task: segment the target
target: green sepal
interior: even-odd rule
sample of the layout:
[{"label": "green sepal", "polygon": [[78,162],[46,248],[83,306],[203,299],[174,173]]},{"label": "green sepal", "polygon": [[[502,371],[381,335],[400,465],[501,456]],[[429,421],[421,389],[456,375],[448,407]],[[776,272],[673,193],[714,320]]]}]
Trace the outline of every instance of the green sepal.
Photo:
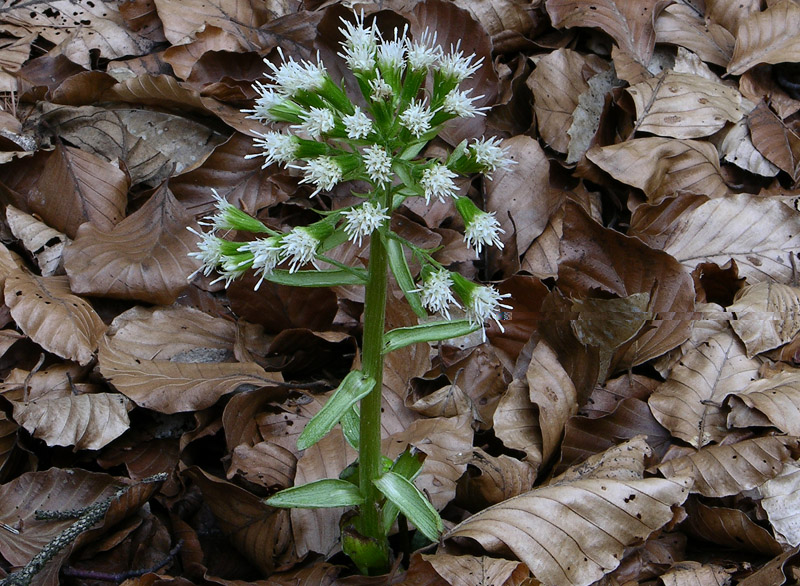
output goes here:
[{"label": "green sepal", "polygon": [[355,450],[359,451],[360,435],[360,416],[357,409],[354,404],[343,416],[340,421],[344,436],[349,445]]},{"label": "green sepal", "polygon": [[468,320],[443,320],[410,327],[397,328],[388,332],[384,336],[384,346],[381,353],[385,354],[414,343],[438,341],[463,336],[480,329],[481,324],[474,324]]},{"label": "green sepal", "polygon": [[393,238],[387,238],[386,242],[389,264],[397,282],[401,288],[410,306],[418,317],[423,318],[428,315],[422,305],[419,294],[415,290],[415,284],[405,257],[402,244]]},{"label": "green sepal", "polygon": [[323,479],[317,481],[298,486],[292,487],[282,490],[265,500],[266,505],[282,508],[327,508],[363,505],[364,499],[358,487],[347,481],[338,479]]},{"label": "green sepal", "polygon": [[297,440],[298,449],[303,450],[312,446],[330,432],[333,428],[357,402],[369,393],[375,385],[375,380],[371,377],[365,376],[362,372],[353,370],[345,377],[323,407],[307,424]]},{"label": "green sepal", "polygon": [[[413,482],[421,470],[426,454],[411,447],[409,447],[396,459],[392,466],[391,471]],[[381,510],[382,520],[384,531],[388,534],[398,515],[400,510],[393,502],[387,501]]]},{"label": "green sepal", "polygon": [[302,287],[328,287],[350,285],[365,285],[367,281],[366,269],[354,268],[347,271],[342,269],[300,270],[293,273],[283,269],[276,269],[271,273],[264,276],[265,280],[282,285]]},{"label": "green sepal", "polygon": [[427,499],[413,483],[397,473],[390,471],[373,481],[374,484],[387,500],[397,506],[406,517],[410,521],[429,539],[434,542],[438,541],[440,535],[443,530],[443,523],[438,513]]},{"label": "green sepal", "polygon": [[323,253],[333,249],[349,240],[347,233],[340,227],[335,230],[332,234],[322,241],[318,249],[319,252]]}]

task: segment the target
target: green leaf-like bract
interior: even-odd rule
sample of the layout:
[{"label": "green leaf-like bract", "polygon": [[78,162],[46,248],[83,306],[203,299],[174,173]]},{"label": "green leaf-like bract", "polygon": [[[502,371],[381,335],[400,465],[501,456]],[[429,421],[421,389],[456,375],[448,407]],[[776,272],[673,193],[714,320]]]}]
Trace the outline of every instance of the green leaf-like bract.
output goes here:
[{"label": "green leaf-like bract", "polygon": [[437,321],[410,327],[397,328],[386,333],[384,337],[384,354],[415,343],[437,341],[466,335],[479,329],[481,325],[476,325],[467,320],[454,320],[450,321]]},{"label": "green leaf-like bract", "polygon": [[364,500],[358,487],[348,481],[336,479],[323,479],[321,480],[282,490],[266,500],[266,505],[283,508],[328,508],[348,506],[355,506],[363,504]]},{"label": "green leaf-like bract", "polygon": [[402,476],[390,471],[373,481],[375,485],[388,500],[399,508],[402,513],[429,539],[434,542],[438,541],[440,535],[443,529],[443,523],[438,513],[431,504],[413,483]]}]

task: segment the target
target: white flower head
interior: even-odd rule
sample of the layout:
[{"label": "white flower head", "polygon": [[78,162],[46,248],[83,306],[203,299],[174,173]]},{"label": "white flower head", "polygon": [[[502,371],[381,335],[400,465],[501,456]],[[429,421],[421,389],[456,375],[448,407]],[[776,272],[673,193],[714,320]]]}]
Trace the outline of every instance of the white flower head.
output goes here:
[{"label": "white flower head", "polygon": [[476,115],[485,115],[484,110],[489,109],[486,107],[476,108],[473,104],[474,101],[481,99],[483,95],[472,98],[467,95],[473,90],[460,91],[457,89],[452,89],[445,97],[444,102],[442,107],[445,112],[464,118],[468,117],[470,118]]},{"label": "white flower head", "polygon": [[272,71],[272,75],[268,75],[274,82],[272,88],[278,92],[290,96],[301,90],[308,91],[317,91],[321,89],[327,77],[327,72],[317,53],[317,64],[306,61],[298,62],[292,58],[286,59],[281,48],[277,47],[283,63],[277,66],[265,59],[265,62]]},{"label": "white flower head", "polygon": [[416,290],[420,295],[420,299],[424,307],[431,313],[439,313],[447,319],[451,319],[449,308],[451,304],[460,307],[452,292],[453,281],[449,271],[445,269],[441,269],[432,272],[424,278],[422,286]]},{"label": "white flower head", "polygon": [[266,276],[272,273],[281,260],[280,237],[270,237],[255,240],[247,243],[239,249],[253,254],[252,262],[246,262],[251,268],[255,270],[255,274],[260,277],[253,289],[257,291],[261,285]]},{"label": "white flower head", "polygon": [[383,41],[378,48],[377,61],[382,67],[400,71],[404,68],[405,64],[406,42],[407,24],[403,30],[402,34],[398,36],[398,29],[395,28],[393,41]]},{"label": "white flower head", "polygon": [[207,278],[211,274],[224,259],[224,254],[222,248],[223,240],[215,235],[213,231],[203,233],[198,231],[191,227],[186,228],[201,239],[197,245],[198,250],[188,253],[189,257],[197,259],[201,262],[201,266],[187,278],[191,281],[197,274],[202,272]]},{"label": "white flower head", "polygon": [[365,148],[363,154],[363,160],[366,167],[367,173],[372,181],[377,184],[383,184],[391,180],[392,159],[387,153],[384,148],[376,144],[370,147]]},{"label": "white flower head", "polygon": [[355,106],[355,111],[352,115],[344,116],[343,121],[348,138],[352,140],[357,140],[366,138],[373,130],[373,126],[369,117],[363,112],[359,106]]},{"label": "white flower head", "polygon": [[500,140],[496,137],[492,137],[488,139],[475,139],[473,143],[468,146],[468,154],[475,159],[478,164],[484,167],[484,172],[493,172],[498,169],[508,169],[517,162],[507,157],[507,150],[499,146]]},{"label": "white flower head", "polygon": [[262,167],[262,169],[267,167],[274,163],[285,165],[294,160],[297,147],[297,142],[293,135],[270,131],[265,134],[257,133],[259,138],[254,139],[253,143],[255,147],[263,149],[261,153],[245,155],[246,159],[258,157],[265,157],[265,161]]},{"label": "white flower head", "polygon": [[502,250],[503,244],[500,240],[500,234],[505,232],[501,227],[495,216],[495,212],[480,212],[473,217],[470,223],[466,224],[464,239],[466,243],[480,254],[484,245],[489,246],[493,245]]},{"label": "white flower head", "polygon": [[348,236],[349,240],[360,246],[363,238],[371,234],[376,229],[389,219],[387,213],[387,209],[371,202],[366,202],[361,205],[341,213],[346,219],[344,227],[345,232]]},{"label": "white flower head", "polygon": [[319,138],[321,135],[329,133],[335,126],[335,118],[333,113],[330,109],[326,108],[311,107],[308,112],[302,115],[303,123],[292,127],[304,131],[314,138]]},{"label": "white flower head", "polygon": [[400,120],[405,128],[409,130],[417,139],[431,129],[431,121],[434,115],[430,108],[421,101],[414,99],[410,103],[406,109],[400,116]]},{"label": "white flower head", "polygon": [[392,97],[394,92],[392,88],[378,73],[376,77],[368,82],[368,84],[371,90],[370,99],[373,101],[383,101]]},{"label": "white flower head", "polygon": [[252,86],[258,95],[253,109],[247,110],[242,110],[242,112],[252,114],[246,118],[259,120],[261,122],[268,122],[276,120],[269,111],[273,107],[281,104],[286,100],[286,96],[270,88],[259,82],[255,82]]},{"label": "white flower head", "polygon": [[281,260],[288,260],[290,264],[289,272],[295,272],[306,263],[314,261],[317,248],[320,242],[305,227],[297,227],[292,230],[281,239],[279,248]]},{"label": "white flower head", "polygon": [[473,63],[473,59],[477,56],[473,54],[464,57],[463,51],[460,50],[460,39],[454,47],[451,44],[451,49],[449,53],[441,57],[438,64],[438,69],[442,75],[459,83],[468,78],[478,70],[483,62],[483,57]]},{"label": "white flower head", "polygon": [[[478,286],[473,288],[466,303],[466,318],[474,325],[483,325],[487,319],[493,319],[503,333],[504,329],[498,318],[500,309],[505,309],[512,310],[511,306],[501,303],[502,299],[509,298],[511,294],[500,294],[497,290],[490,286]],[[482,337],[485,342],[485,329]]]},{"label": "white flower head", "polygon": [[458,175],[444,165],[436,162],[432,167],[424,170],[420,182],[426,199],[426,203],[430,203],[432,197],[438,198],[441,202],[445,201],[446,197],[455,197],[457,189],[452,179]]},{"label": "white flower head", "polygon": [[362,8],[361,13],[355,15],[355,24],[341,18],[344,28],[338,28],[344,37],[342,44],[344,52],[337,54],[344,59],[351,70],[355,72],[361,72],[373,69],[375,65],[375,57],[377,46],[378,31],[375,22],[368,28],[364,26],[364,13]]},{"label": "white flower head", "polygon": [[307,161],[305,166],[301,167],[289,165],[289,167],[300,169],[304,172],[304,177],[299,183],[312,183],[316,188],[310,197],[317,195],[320,191],[331,191],[342,178],[342,169],[333,158],[326,156],[320,156]]},{"label": "white flower head", "polygon": [[412,42],[407,38],[405,39],[407,52],[407,60],[411,68],[415,70],[425,69],[437,63],[441,57],[442,51],[441,47],[436,44],[437,33],[435,31],[431,37],[428,27],[427,27],[418,40]]},{"label": "white flower head", "polygon": [[212,227],[212,231],[216,230],[223,231],[240,230],[259,233],[269,231],[264,224],[230,203],[215,190],[212,188],[213,197],[215,201],[216,213],[199,222],[200,225]]}]

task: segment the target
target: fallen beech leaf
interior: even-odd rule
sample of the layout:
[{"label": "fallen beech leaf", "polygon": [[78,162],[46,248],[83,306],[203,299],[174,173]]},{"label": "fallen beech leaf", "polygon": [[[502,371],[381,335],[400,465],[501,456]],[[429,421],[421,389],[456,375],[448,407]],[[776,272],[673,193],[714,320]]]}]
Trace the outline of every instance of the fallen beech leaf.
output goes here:
[{"label": "fallen beech leaf", "polygon": [[468,466],[466,476],[459,483],[459,492],[463,485],[464,497],[471,503],[478,503],[481,507],[495,504],[530,491],[536,478],[536,470],[529,464],[503,454],[495,457],[476,447],[472,451],[472,458],[466,462]]},{"label": "fallen beech leaf", "polygon": [[444,538],[471,537],[492,552],[507,546],[527,565],[536,578],[547,583],[581,586],[588,586],[618,566],[626,546],[643,539],[669,522],[673,517],[673,507],[681,505],[688,495],[687,485],[683,482],[652,478],[621,481],[610,479],[590,479],[543,487],[493,506],[470,517],[445,534]]},{"label": "fallen beech leaf", "polygon": [[623,50],[631,54],[643,65],[647,66],[650,61],[656,41],[654,22],[660,13],[668,3],[663,0],[649,0],[632,3],[624,0],[547,0],[546,9],[551,18],[553,26],[557,28],[586,27],[599,28],[611,36]]},{"label": "fallen beech leaf", "polygon": [[707,20],[702,13],[690,5],[677,3],[669,6],[660,13],[655,23],[656,42],[673,44],[684,47],[694,52],[704,61],[723,67],[727,65],[733,52],[735,40],[731,32],[719,23],[712,20]]},{"label": "fallen beech leaf", "polygon": [[557,276],[557,268],[560,252],[560,240],[563,234],[563,207],[553,214],[542,232],[524,253],[520,268],[541,279],[551,278]]},{"label": "fallen beech leaf", "polygon": [[756,65],[762,63],[775,64],[775,63],[800,61],[800,39],[796,33],[800,26],[800,6],[791,0],[781,0],[763,11],[750,14],[739,22],[739,27],[735,33],[736,43],[731,60],[727,67],[728,74],[739,75]]},{"label": "fallen beech leaf", "polygon": [[675,436],[699,448],[711,442],[720,442],[728,432],[722,402],[727,395],[740,391],[758,377],[759,361],[746,358],[744,345],[729,331],[723,331],[710,337],[696,349],[686,354],[672,370],[669,377],[651,396],[648,401],[655,418]]},{"label": "fallen beech leaf", "polygon": [[800,543],[800,514],[798,514],[798,503],[800,503],[800,467],[796,461],[787,463],[779,475],[760,486],[758,490],[762,497],[761,505],[767,513],[768,518],[780,543],[795,547]]},{"label": "fallen beech leaf", "polygon": [[690,584],[706,584],[710,586],[720,585],[729,583],[731,576],[734,572],[719,565],[713,564],[704,564],[694,561],[683,561],[675,564],[666,572],[659,577],[664,586],[682,586]]},{"label": "fallen beech leaf", "polygon": [[796,181],[800,178],[800,137],[797,132],[782,122],[772,111],[766,103],[762,102],[749,114],[747,121],[753,144],[764,157],[782,170],[786,172]]},{"label": "fallen beech leaf", "polygon": [[556,485],[583,479],[614,479],[622,481],[639,479],[643,478],[645,466],[645,459],[653,455],[644,435],[637,435],[622,443],[611,446],[606,450],[591,456],[581,463],[573,466],[560,475],[554,478],[549,484]]},{"label": "fallen beech leaf", "polygon": [[732,393],[729,399],[732,409],[729,419],[729,425],[741,426],[749,418],[749,414],[741,408],[742,404],[747,409],[756,411],[767,419],[761,423],[775,427],[785,433],[795,436],[800,435],[800,374],[793,372],[783,372],[767,378],[754,381],[738,392]]},{"label": "fallen beech leaf", "polygon": [[797,441],[780,437],[765,437],[741,441],[734,444],[707,446],[690,455],[673,459],[659,465],[658,470],[668,479],[688,477],[694,481],[691,490],[704,496],[717,498],[733,495],[755,488],[780,473],[786,460],[790,459],[791,455],[789,449]]},{"label": "fallen beech leaf", "polygon": [[72,294],[67,277],[38,277],[20,269],[5,279],[5,303],[10,308],[12,316],[22,331],[42,348],[59,356],[86,365],[93,359],[99,340],[106,328],[102,321],[88,302]]},{"label": "fallen beech leaf", "polygon": [[282,446],[269,442],[259,442],[253,446],[241,445],[236,446],[231,453],[231,460],[226,477],[230,480],[237,475],[248,481],[262,486],[268,489],[282,489],[292,486],[295,476],[297,459],[293,453]]},{"label": "fallen beech leaf", "polygon": [[746,286],[738,291],[732,305],[727,306],[727,311],[733,313],[734,319],[730,322],[733,329],[745,345],[748,357],[776,348],[790,341],[800,330],[800,288],[769,282],[765,282]]},{"label": "fallen beech leaf", "polygon": [[6,208],[6,219],[13,234],[22,241],[24,246],[35,258],[42,276],[51,276],[57,272],[61,263],[63,249],[68,240],[65,235],[51,228],[31,215],[21,211],[9,204]]},{"label": "fallen beech leaf", "polygon": [[634,127],[636,131],[681,139],[699,138],[710,135],[721,129],[728,122],[736,122],[743,117],[741,94],[735,89],[697,75],[667,71],[662,74],[631,86],[626,91],[632,96],[636,109],[637,119]]},{"label": "fallen beech leaf", "polygon": [[762,4],[759,0],[742,0],[738,2],[732,3],[727,0],[706,0],[705,5],[705,15],[708,20],[719,24],[732,33],[736,33],[738,29],[740,22],[754,13],[758,13],[761,9]]},{"label": "fallen beech leaf", "polygon": [[118,437],[131,426],[128,416],[129,402],[123,395],[108,393],[91,393],[51,399],[43,398],[27,402],[10,401],[14,409],[14,420],[35,437],[41,439],[50,446],[74,446],[74,450],[87,449],[98,450]]},{"label": "fallen beech leaf", "polygon": [[568,150],[570,139],[568,132],[573,122],[573,113],[579,104],[580,96],[589,89],[588,79],[608,68],[606,62],[593,55],[583,55],[570,49],[559,49],[540,58],[533,72],[525,83],[534,95],[534,109],[540,134],[547,144],[552,148],[565,154]]},{"label": "fallen beech leaf", "polygon": [[721,175],[718,152],[710,143],[691,140],[678,140],[661,137],[650,137],[630,140],[622,143],[604,147],[592,147],[587,153],[587,158],[619,181],[643,190],[651,203],[658,203],[665,197],[681,191],[705,195],[712,198],[728,195],[729,190]]},{"label": "fallen beech leaf", "polygon": [[185,80],[190,76],[192,68],[199,59],[208,51],[240,51],[248,49],[233,34],[213,25],[207,25],[194,35],[194,39],[190,42],[171,46],[164,51],[164,60],[171,65],[175,75],[181,79]]},{"label": "fallen beech leaf", "polygon": [[778,555],[782,552],[781,546],[769,532],[752,520],[742,510],[729,508],[708,506],[699,500],[690,497],[684,505],[688,515],[685,525],[692,536],[733,549],[773,556]]},{"label": "fallen beech leaf", "polygon": [[481,556],[459,556],[444,554],[438,554],[430,555],[422,554],[421,558],[432,566],[439,575],[451,586],[472,586],[476,584],[475,579],[479,579],[484,585],[507,586],[522,586],[530,574],[522,563],[512,561]]},{"label": "fallen beech leaf", "polygon": [[188,284],[187,277],[198,267],[198,262],[186,255],[196,249],[197,237],[186,229],[193,219],[170,193],[166,186],[161,186],[143,206],[109,231],[103,231],[88,223],[81,227],[75,240],[64,250],[64,262],[71,286],[76,293],[127,299],[135,299],[158,304],[171,304]]},{"label": "fallen beech leaf", "polygon": [[527,382],[515,379],[509,386],[506,392],[501,399],[494,414],[493,427],[495,435],[501,440],[506,447],[523,451],[526,455],[526,459],[537,471],[543,460],[542,451],[542,439],[538,416],[538,409],[530,400]]},{"label": "fallen beech leaf", "polygon": [[781,170],[772,163],[755,147],[747,124],[748,118],[743,118],[729,129],[718,144],[719,153],[725,161],[732,163],[745,170],[767,177],[774,177]]},{"label": "fallen beech leaf", "polygon": [[566,161],[567,165],[579,162],[583,157],[590,146],[601,124],[601,117],[605,107],[607,95],[622,83],[616,76],[612,67],[593,76],[587,80],[587,89],[579,96],[577,105],[572,114],[572,122],[568,131],[570,138]]},{"label": "fallen beech leaf", "polygon": [[779,200],[743,193],[710,200],[679,215],[675,221],[647,231],[636,231],[635,235],[645,243],[658,242],[658,246],[692,270],[700,263],[711,262],[721,266],[733,259],[737,262],[741,277],[746,277],[750,283],[764,281],[791,282],[793,277],[791,257],[800,246],[800,214]]}]

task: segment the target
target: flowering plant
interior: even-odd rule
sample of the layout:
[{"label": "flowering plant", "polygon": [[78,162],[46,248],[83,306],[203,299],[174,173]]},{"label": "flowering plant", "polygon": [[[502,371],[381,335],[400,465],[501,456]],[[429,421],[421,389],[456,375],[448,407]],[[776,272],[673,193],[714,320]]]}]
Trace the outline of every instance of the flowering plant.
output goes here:
[{"label": "flowering plant", "polygon": [[[438,263],[429,251],[413,245],[390,229],[391,215],[410,197],[453,202],[465,225],[464,241],[479,254],[485,245],[502,247],[500,226],[493,213],[482,212],[469,198],[458,196],[454,177],[477,172],[488,174],[513,164],[496,138],[465,140],[444,160],[417,157],[448,120],[483,115],[485,109],[474,105],[477,99],[458,87],[483,64],[472,55],[465,55],[458,45],[445,52],[427,30],[415,40],[405,30],[386,41],[373,23],[367,26],[363,13],[352,21],[342,20],[342,57],[353,74],[364,101],[354,105],[340,84],[334,83],[322,62],[297,61],[283,56],[281,65],[269,63],[268,82],[253,85],[259,95],[249,116],[265,123],[287,123],[292,132],[272,130],[261,133],[253,143],[262,151],[247,157],[264,157],[264,168],[275,163],[301,172],[301,182],[313,186],[313,197],[347,181],[362,180],[371,186],[362,203],[323,214],[319,221],[281,233],[239,210],[215,193],[217,213],[202,223],[212,229],[199,235],[198,251],[190,254],[202,262],[200,270],[207,276],[217,271],[226,284],[252,269],[259,278],[255,290],[266,280],[288,285],[305,286],[365,285],[365,299],[362,368],[347,375],[322,409],[311,419],[297,440],[299,449],[310,447],[340,423],[348,442],[360,453],[355,473],[345,478],[323,480],[280,491],[266,501],[278,507],[356,507],[356,513],[342,533],[342,547],[364,574],[385,571],[389,560],[387,534],[401,512],[430,540],[437,541],[442,529],[442,519],[413,483],[423,461],[409,450],[392,463],[380,454],[381,396],[384,354],[410,344],[447,339],[482,329],[487,319],[496,319],[506,297],[490,286],[477,285]],[[388,273],[390,269],[416,315],[440,314],[444,319],[384,332]],[[359,245],[368,238],[370,251],[367,269],[348,266],[324,255],[326,251],[347,240]],[[224,233],[234,230],[255,233],[256,238],[245,243],[227,240]],[[422,266],[418,283],[410,269],[403,250],[409,250]],[[465,318],[453,320],[450,311],[461,307]],[[430,75],[432,90],[425,90]]]}]

